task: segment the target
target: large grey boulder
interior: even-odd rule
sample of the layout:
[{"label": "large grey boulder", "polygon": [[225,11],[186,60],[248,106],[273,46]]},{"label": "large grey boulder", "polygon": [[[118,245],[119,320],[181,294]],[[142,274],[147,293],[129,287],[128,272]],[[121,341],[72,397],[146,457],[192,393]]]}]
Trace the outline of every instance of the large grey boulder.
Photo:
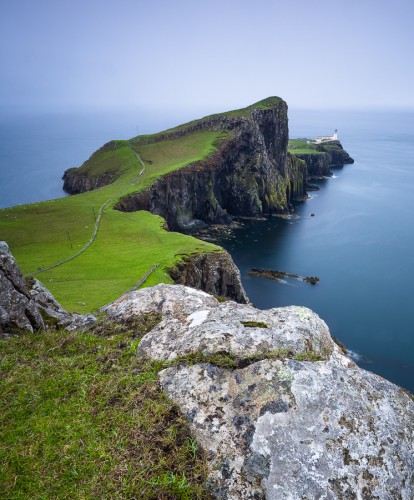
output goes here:
[{"label": "large grey boulder", "polygon": [[0,331],[8,332],[17,329],[28,330],[32,332],[39,329],[44,328],[44,322],[34,300],[30,295],[28,287],[13,256],[12,255],[6,242],[2,241],[0,243]]},{"label": "large grey boulder", "polygon": [[[410,499],[414,497],[414,402],[403,390],[378,376],[361,369],[345,356],[331,338],[326,324],[307,308],[293,307],[259,311],[250,306],[227,303],[221,304],[202,292],[179,286],[163,285],[128,294],[104,309],[109,317],[157,312],[163,315],[161,322],[143,338],[137,355],[159,360],[182,358],[181,362],[160,372],[159,380],[167,395],[176,402],[187,417],[197,442],[207,452],[211,491],[217,499],[242,499],[259,498],[278,499],[351,498]],[[242,361],[241,368],[230,370],[206,362],[197,364],[185,363],[185,356],[198,352],[206,356],[223,353]]]},{"label": "large grey boulder", "polygon": [[291,307],[266,311],[259,311],[252,306],[227,302],[213,307],[199,308],[186,317],[166,318],[144,337],[139,346],[138,353],[143,354],[153,359],[164,360],[199,352],[207,355],[224,352],[240,358],[278,354],[282,355],[319,357],[324,360],[336,347],[330,336],[328,327],[315,313],[304,307]]}]

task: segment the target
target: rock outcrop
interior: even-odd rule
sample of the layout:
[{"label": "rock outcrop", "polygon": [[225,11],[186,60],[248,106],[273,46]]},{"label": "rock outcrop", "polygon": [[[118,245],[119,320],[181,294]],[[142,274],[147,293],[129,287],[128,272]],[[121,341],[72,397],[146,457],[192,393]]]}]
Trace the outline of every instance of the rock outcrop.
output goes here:
[{"label": "rock outcrop", "polygon": [[106,173],[98,176],[91,176],[87,173],[79,173],[77,168],[70,168],[65,171],[62,180],[64,181],[63,188],[64,191],[69,194],[77,194],[97,189],[113,182],[118,177],[113,174]]},{"label": "rock outcrop", "polygon": [[345,164],[351,164],[355,162],[344,149],[340,141],[337,140],[314,145],[316,153],[294,153],[294,150],[292,151],[296,157],[306,162],[308,179],[316,179],[324,177],[328,177],[332,175],[331,168],[343,166]]},{"label": "rock outcrop", "polygon": [[169,269],[169,273],[176,284],[180,284],[195,288],[216,296],[229,298],[241,303],[248,303],[248,298],[243,287],[239,270],[228,252],[222,251],[193,255],[182,260],[173,268]]},{"label": "rock outcrop", "polygon": [[[65,171],[62,178],[64,182],[63,189],[67,194],[77,194],[97,189],[107,185],[115,181],[122,173],[118,170],[113,170],[110,161],[105,169],[105,154],[109,153],[122,147],[128,147],[126,141],[112,140],[105,144],[95,152],[91,156],[88,160],[84,162],[82,166],[78,168],[70,168]],[[104,167],[95,171],[94,164],[96,158],[100,158]]]},{"label": "rock outcrop", "polygon": [[0,332],[10,333],[16,330],[28,330],[32,332],[39,329],[44,328],[44,321],[35,302],[31,296],[26,281],[22,275],[13,256],[12,255],[6,242],[0,241]]},{"label": "rock outcrop", "polygon": [[230,222],[233,216],[260,216],[264,214],[281,213],[287,212],[291,202],[305,197],[306,173],[306,164],[287,152],[288,136],[287,104],[279,98],[271,98],[245,109],[241,113],[217,115],[188,124],[175,131],[157,135],[152,140],[172,139],[201,130],[228,130],[232,137],[218,146],[218,150],[205,159],[163,176],[145,191],[128,195],[120,200],[116,208],[123,211],[147,210],[165,218],[170,229],[189,232],[198,225],[193,221],[202,221],[208,224]]},{"label": "rock outcrop", "polygon": [[6,242],[0,240],[0,333],[11,334],[24,330],[32,332],[52,327],[65,327],[69,330],[85,328],[94,323],[97,319],[92,314],[82,315],[68,313],[56,300],[47,288],[43,286],[41,282],[33,278],[24,278]]},{"label": "rock outcrop", "polygon": [[[411,499],[414,495],[414,402],[403,390],[378,376],[361,369],[345,356],[330,336],[328,327],[315,313],[303,307],[290,307],[260,311],[249,305],[240,305],[233,302],[221,303],[205,293],[181,286],[160,285],[127,294],[102,310],[110,320],[154,312],[162,315],[162,321],[143,338],[138,348],[138,355],[158,361],[163,360],[171,365],[159,373],[160,382],[166,393],[187,417],[198,444],[207,452],[210,475],[209,486],[214,497],[222,499],[285,498],[394,498]],[[232,368],[227,368],[219,359],[225,359]]]}]

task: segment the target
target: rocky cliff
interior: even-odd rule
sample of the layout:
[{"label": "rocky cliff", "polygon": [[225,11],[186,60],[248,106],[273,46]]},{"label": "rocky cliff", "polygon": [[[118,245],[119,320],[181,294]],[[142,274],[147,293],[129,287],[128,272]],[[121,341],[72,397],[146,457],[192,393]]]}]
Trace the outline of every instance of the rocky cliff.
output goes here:
[{"label": "rocky cliff", "polygon": [[96,320],[93,315],[86,315],[70,314],[60,305],[49,291],[37,280],[32,278],[26,279],[22,276],[21,272],[6,242],[0,240],[0,334],[7,335],[14,334],[24,330],[32,332],[51,327],[67,327],[74,329],[86,326]]},{"label": "rocky cliff", "polygon": [[[118,178],[121,172],[113,168],[111,164],[106,165],[103,156],[106,153],[113,151],[125,146],[126,141],[112,140],[105,144],[99,149],[79,168],[70,168],[65,171],[62,178],[64,182],[63,189],[67,194],[77,194],[97,189],[113,182]],[[99,157],[104,160],[101,167],[97,169],[91,168],[91,164],[93,164],[94,160]]]},{"label": "rocky cliff", "polygon": [[230,255],[225,252],[200,254],[191,256],[182,260],[173,268],[168,270],[175,283],[189,286],[206,292],[219,297],[226,297],[241,303],[248,303],[248,298],[241,283],[241,278],[239,270],[234,263]]},{"label": "rocky cliff", "polygon": [[113,182],[118,177],[113,174],[105,173],[95,177],[91,176],[87,173],[80,173],[77,168],[70,168],[65,171],[62,180],[64,181],[63,186],[64,191],[69,194],[78,194],[100,188]]},{"label": "rocky cliff", "polygon": [[308,179],[332,176],[331,167],[340,167],[346,164],[351,164],[355,162],[344,149],[340,141],[336,140],[321,144],[314,145],[315,151],[318,153],[294,153],[294,149],[292,152],[298,158],[306,162],[307,170]]},{"label": "rocky cliff", "polygon": [[11,333],[18,329],[33,331],[44,328],[45,324],[36,303],[30,295],[29,287],[21,273],[12,255],[6,242],[2,241],[0,243],[0,332]]},{"label": "rocky cliff", "polygon": [[219,145],[217,151],[205,159],[164,176],[145,191],[129,195],[120,200],[115,208],[124,211],[148,210],[165,218],[170,229],[188,232],[204,223],[227,223],[235,216],[260,216],[264,214],[287,213],[290,202],[305,197],[306,165],[301,160],[287,153],[288,135],[287,104],[279,98],[270,98],[239,112],[230,113],[206,118],[179,128],[178,130],[160,134],[149,140],[159,141],[165,139],[171,139],[200,130],[226,130],[231,132],[231,138]]}]

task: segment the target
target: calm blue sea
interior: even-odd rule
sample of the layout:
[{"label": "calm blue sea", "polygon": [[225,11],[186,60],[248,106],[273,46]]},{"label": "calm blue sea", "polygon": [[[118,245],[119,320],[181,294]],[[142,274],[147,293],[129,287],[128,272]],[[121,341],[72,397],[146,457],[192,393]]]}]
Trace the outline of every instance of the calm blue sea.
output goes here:
[{"label": "calm blue sea", "polygon": [[[414,228],[412,220],[414,209],[414,112],[325,112],[290,110],[290,137],[310,137],[332,133],[337,128],[342,144],[356,162],[334,171],[334,177],[319,182],[320,191],[312,193],[312,198],[296,207],[299,218],[294,220],[271,219],[261,222],[249,221],[219,241],[232,255],[242,274],[243,283],[252,302],[261,309],[294,304],[312,307],[328,324],[332,333],[349,348],[360,365],[414,392],[414,321],[412,315],[414,272]],[[137,111],[94,114],[38,115],[0,118],[0,207],[63,196],[61,177],[66,168],[78,166],[106,141],[115,138],[128,138],[140,133],[155,132],[197,116],[155,116]],[[315,286],[293,280],[283,284],[248,276],[247,271],[253,267],[271,268],[306,276],[318,276],[321,282]]]}]

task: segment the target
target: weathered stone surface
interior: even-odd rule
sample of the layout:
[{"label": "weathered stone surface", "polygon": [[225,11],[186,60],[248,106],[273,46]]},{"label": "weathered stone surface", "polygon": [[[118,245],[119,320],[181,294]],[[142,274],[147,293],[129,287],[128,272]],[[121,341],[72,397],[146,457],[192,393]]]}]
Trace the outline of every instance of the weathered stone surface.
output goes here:
[{"label": "weathered stone surface", "polygon": [[[249,360],[245,368],[233,370],[224,369],[208,363],[188,365],[181,364],[161,371],[159,377],[166,394],[177,403],[188,419],[197,442],[207,452],[210,472],[210,486],[215,498],[242,499],[258,498],[279,499],[350,498],[411,499],[414,495],[414,403],[407,394],[393,384],[356,366],[332,341],[325,323],[306,308],[293,307],[259,311],[248,305],[221,303],[201,292],[180,286],[163,285],[130,294],[103,309],[111,316],[133,315],[148,312],[162,312],[163,320],[141,340],[137,353],[157,359],[168,359],[199,351],[207,355],[219,352]],[[309,351],[320,357],[321,361],[298,361]],[[253,362],[252,355],[259,357],[260,361]],[[279,350],[280,357],[270,356]]]},{"label": "weathered stone surface", "polygon": [[248,298],[242,284],[239,270],[228,252],[224,251],[219,253],[213,253],[213,252],[195,255],[184,259],[173,268],[168,271],[175,283],[192,287],[206,292],[215,296],[228,297],[240,303],[248,303]]},{"label": "weathered stone surface", "polygon": [[72,315],[67,312],[57,301],[48,289],[37,279],[33,279],[29,292],[31,297],[39,308],[43,309],[46,314],[51,317],[56,319],[58,323],[59,322],[66,323],[72,321]]},{"label": "weathered stone surface", "polygon": [[208,453],[211,473],[211,485],[218,498],[239,499],[263,497],[276,500],[283,498],[301,499],[328,498],[402,498],[409,499],[413,498],[414,450],[414,405],[407,395],[392,384],[347,362],[339,363],[337,359],[319,362],[300,362],[292,360],[263,360],[241,370],[229,371],[208,364],[171,368],[161,372],[160,381],[168,396],[177,403],[188,419],[197,440]]},{"label": "weathered stone surface", "polygon": [[47,288],[43,286],[41,282],[36,279],[25,280],[20,271],[14,258],[10,252],[8,245],[4,241],[0,243],[0,332],[5,336],[17,329],[33,331],[50,327],[60,326],[72,330],[85,329],[98,320],[92,314],[82,315],[68,313],[56,300]]},{"label": "weathered stone surface", "polygon": [[122,318],[127,319],[136,315],[151,313],[161,313],[166,319],[171,318],[185,318],[189,315],[198,310],[217,306],[218,302],[215,298],[204,292],[183,286],[159,284],[153,287],[143,289],[127,293],[112,303],[101,308],[100,311],[105,312],[108,317],[112,319]]},{"label": "weathered stone surface", "polygon": [[30,296],[26,282],[20,271],[18,266],[8,247],[7,243],[3,241],[0,244],[0,329],[6,332],[10,329],[20,329],[32,331],[38,330],[44,327],[44,323],[42,318],[34,301]]},{"label": "weathered stone surface", "polygon": [[239,305],[234,302],[225,302],[210,308],[199,309],[185,318],[170,318],[162,320],[157,327],[144,337],[140,344],[138,353],[159,360],[183,356],[201,351],[203,354],[226,353],[239,358],[244,358],[282,352],[285,355],[295,356],[300,355],[312,355],[319,358],[327,358],[336,347],[329,334],[327,326],[317,315],[307,308],[294,306],[264,311],[260,311],[249,305]]}]

